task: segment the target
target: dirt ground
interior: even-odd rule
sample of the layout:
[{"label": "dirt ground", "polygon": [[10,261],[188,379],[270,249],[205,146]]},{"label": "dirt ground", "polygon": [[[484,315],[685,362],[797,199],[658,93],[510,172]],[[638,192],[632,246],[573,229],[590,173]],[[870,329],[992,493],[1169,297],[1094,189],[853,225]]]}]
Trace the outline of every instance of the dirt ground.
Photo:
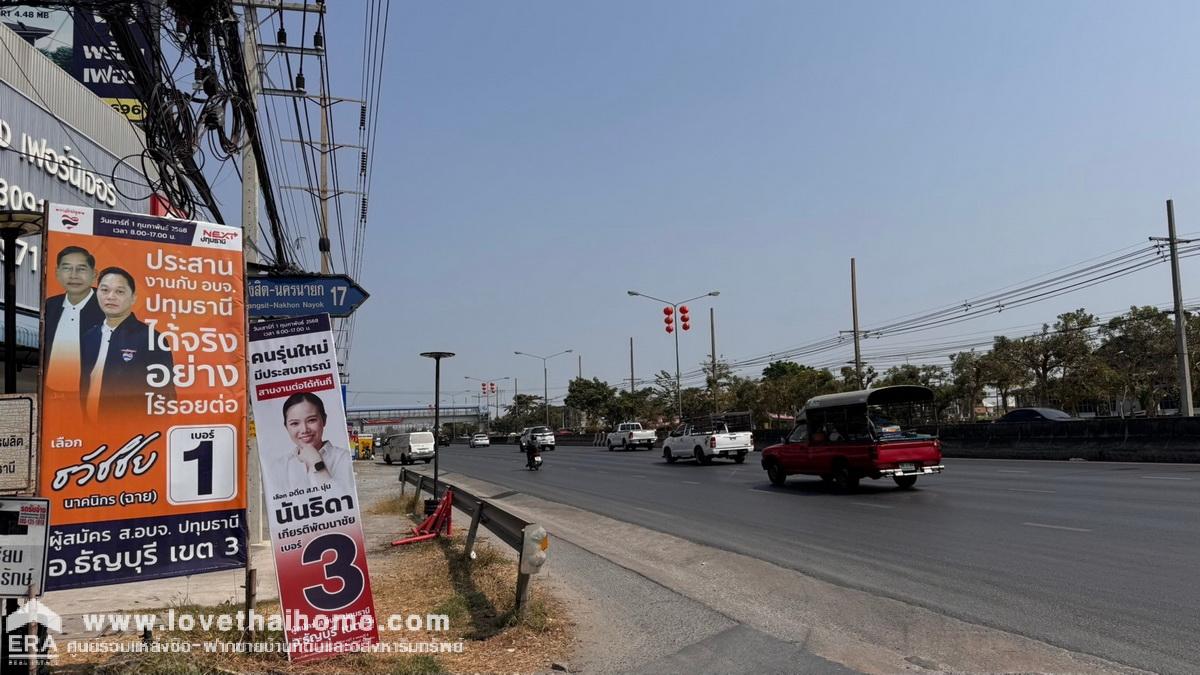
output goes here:
[{"label": "dirt ground", "polygon": [[[465,523],[455,522],[454,537],[393,548],[391,541],[402,537],[418,520],[411,512],[416,505],[412,499],[401,500],[393,490],[363,491],[369,507],[364,512],[370,574],[377,617],[440,614],[449,618],[449,631],[418,630],[380,633],[380,641],[394,644],[438,643],[461,644],[461,650],[435,653],[346,654],[313,664],[293,665],[279,652],[252,654],[205,654],[195,645],[190,653],[110,654],[68,654],[60,647],[55,672],[135,675],[146,673],[294,673],[298,674],[373,673],[501,672],[508,673],[544,672],[571,652],[575,626],[569,621],[567,607],[537,582],[531,583],[529,604],[522,619],[513,614],[517,567],[512,555],[477,540],[475,559],[464,558]],[[154,634],[160,646],[175,642],[196,644],[207,640],[240,641],[238,632],[197,631]],[[186,611],[236,614],[239,608],[228,605],[214,608],[174,607],[176,614]],[[262,602],[255,609],[264,615],[279,612],[278,602]],[[282,633],[269,631],[254,640],[282,643]],[[130,634],[123,642],[141,642]],[[119,641],[109,638],[93,641],[112,643]]]}]

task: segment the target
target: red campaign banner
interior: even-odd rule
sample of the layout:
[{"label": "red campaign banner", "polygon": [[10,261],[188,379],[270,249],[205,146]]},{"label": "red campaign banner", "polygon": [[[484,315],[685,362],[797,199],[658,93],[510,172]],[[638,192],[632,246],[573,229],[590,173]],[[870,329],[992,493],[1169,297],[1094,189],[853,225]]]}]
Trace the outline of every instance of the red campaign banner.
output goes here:
[{"label": "red campaign banner", "polygon": [[337,376],[335,343],[328,314],[252,324],[248,342],[250,379],[270,532],[285,626],[289,660],[296,663],[314,661],[379,642],[345,413]]},{"label": "red campaign banner", "polygon": [[246,363],[244,281],[241,229],[220,225],[50,203],[45,236],[45,279],[43,305],[39,492],[51,501],[47,591],[193,574],[245,566]]}]

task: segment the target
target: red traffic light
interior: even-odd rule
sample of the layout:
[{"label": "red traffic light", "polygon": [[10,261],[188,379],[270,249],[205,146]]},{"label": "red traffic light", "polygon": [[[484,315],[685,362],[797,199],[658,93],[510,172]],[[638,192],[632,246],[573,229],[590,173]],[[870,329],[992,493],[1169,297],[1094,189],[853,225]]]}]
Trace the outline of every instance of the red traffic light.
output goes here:
[{"label": "red traffic light", "polygon": [[669,334],[674,332],[674,326],[669,324],[665,326],[665,331]]},{"label": "red traffic light", "polygon": [[663,314],[667,316],[670,316],[675,313],[673,308],[668,306],[663,308]]}]

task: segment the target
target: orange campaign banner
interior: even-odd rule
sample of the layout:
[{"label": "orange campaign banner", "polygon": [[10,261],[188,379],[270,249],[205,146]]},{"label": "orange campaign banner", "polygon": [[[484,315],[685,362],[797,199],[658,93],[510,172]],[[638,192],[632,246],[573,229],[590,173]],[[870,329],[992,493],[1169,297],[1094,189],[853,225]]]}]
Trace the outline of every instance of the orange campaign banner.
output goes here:
[{"label": "orange campaign banner", "polygon": [[244,268],[241,229],[199,222],[72,206],[49,204],[45,248],[47,276],[43,300],[40,495],[51,499],[47,591],[194,574],[246,565],[245,431],[246,413]]}]

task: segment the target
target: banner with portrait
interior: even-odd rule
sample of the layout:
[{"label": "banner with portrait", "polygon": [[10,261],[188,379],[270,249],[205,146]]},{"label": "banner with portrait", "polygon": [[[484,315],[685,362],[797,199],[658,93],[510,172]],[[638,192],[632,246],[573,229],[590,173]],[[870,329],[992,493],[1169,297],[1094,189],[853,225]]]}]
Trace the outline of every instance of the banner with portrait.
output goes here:
[{"label": "banner with portrait", "polygon": [[185,575],[246,565],[245,433],[246,413],[244,264],[240,228],[81,207],[50,204],[46,223],[45,258],[46,279],[42,310],[42,414],[39,493],[52,501],[48,591]]},{"label": "banner with portrait", "polygon": [[305,662],[365,647],[378,641],[362,523],[336,359],[335,341],[328,314],[254,323],[249,327],[249,370],[252,401],[273,552],[290,661]]}]

